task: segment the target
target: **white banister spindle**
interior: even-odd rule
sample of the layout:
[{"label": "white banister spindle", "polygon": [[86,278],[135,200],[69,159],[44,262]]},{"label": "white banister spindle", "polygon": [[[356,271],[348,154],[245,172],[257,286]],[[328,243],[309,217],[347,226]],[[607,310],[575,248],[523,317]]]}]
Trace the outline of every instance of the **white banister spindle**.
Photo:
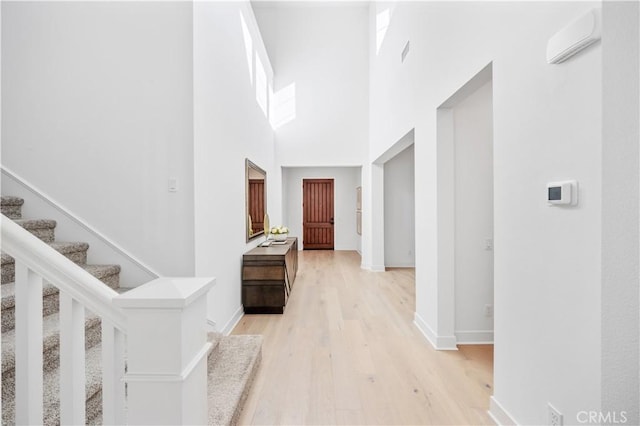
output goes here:
[{"label": "white banister spindle", "polygon": [[69,295],[61,291],[59,295],[60,299],[60,311],[59,316],[60,324],[60,424],[85,424],[85,417],[86,396],[85,389],[86,378],[85,361],[85,310],[83,306]]},{"label": "white banister spindle", "polygon": [[37,274],[16,258],[15,267],[15,389],[15,424],[43,424],[43,364],[42,321],[42,277]]},{"label": "white banister spindle", "polygon": [[[0,418],[2,418],[2,393],[0,390]],[[0,365],[2,365],[2,339],[0,339]],[[0,318],[2,314],[2,305],[0,302]],[[2,372],[0,372],[0,383],[2,383]]]},{"label": "white banister spindle", "polygon": [[104,319],[102,321],[102,359],[103,363],[102,382],[103,414],[102,423],[106,425],[121,425],[126,423],[125,418],[125,385],[123,379],[125,368],[124,351],[125,343],[125,335],[108,321]]},{"label": "white banister spindle", "polygon": [[127,371],[125,378],[127,385],[127,424],[207,424],[207,356],[211,346],[206,337],[207,293],[216,281],[211,278],[162,278],[143,285],[114,298],[114,305],[121,308],[127,317]]}]

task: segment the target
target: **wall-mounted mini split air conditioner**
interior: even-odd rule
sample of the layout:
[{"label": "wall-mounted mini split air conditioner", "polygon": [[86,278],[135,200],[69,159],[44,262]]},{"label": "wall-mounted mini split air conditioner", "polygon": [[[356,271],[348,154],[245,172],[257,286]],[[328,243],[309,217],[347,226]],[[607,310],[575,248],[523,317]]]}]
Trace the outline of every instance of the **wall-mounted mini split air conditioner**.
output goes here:
[{"label": "wall-mounted mini split air conditioner", "polygon": [[547,62],[550,64],[557,64],[565,61],[602,38],[601,37],[601,8],[594,8],[574,21],[569,24],[549,39],[547,46]]}]

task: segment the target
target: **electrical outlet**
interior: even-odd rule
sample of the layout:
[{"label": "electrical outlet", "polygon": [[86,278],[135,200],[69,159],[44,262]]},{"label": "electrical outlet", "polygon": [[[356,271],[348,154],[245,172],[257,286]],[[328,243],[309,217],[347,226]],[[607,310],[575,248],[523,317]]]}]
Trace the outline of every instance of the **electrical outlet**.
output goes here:
[{"label": "electrical outlet", "polygon": [[171,192],[177,192],[178,190],[178,182],[177,178],[173,177],[172,177],[168,179],[168,191]]},{"label": "electrical outlet", "polygon": [[494,317],[493,316],[493,305],[487,304],[486,304],[484,308],[484,313],[485,317],[490,318]]},{"label": "electrical outlet", "polygon": [[554,407],[549,403],[548,404],[548,413],[549,419],[548,424],[551,426],[562,426],[563,424],[563,417],[561,413]]}]

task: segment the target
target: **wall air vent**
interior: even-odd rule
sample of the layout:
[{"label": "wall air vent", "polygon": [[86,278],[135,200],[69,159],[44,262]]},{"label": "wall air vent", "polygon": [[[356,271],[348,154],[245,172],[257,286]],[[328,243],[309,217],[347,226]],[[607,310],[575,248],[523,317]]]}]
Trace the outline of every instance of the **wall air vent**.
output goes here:
[{"label": "wall air vent", "polygon": [[401,56],[401,62],[403,63],[409,52],[410,48],[410,41],[407,41],[402,51]]},{"label": "wall air vent", "polygon": [[547,62],[550,64],[560,64],[602,38],[601,37],[601,11],[598,7],[591,10],[566,26],[549,39],[547,46]]}]

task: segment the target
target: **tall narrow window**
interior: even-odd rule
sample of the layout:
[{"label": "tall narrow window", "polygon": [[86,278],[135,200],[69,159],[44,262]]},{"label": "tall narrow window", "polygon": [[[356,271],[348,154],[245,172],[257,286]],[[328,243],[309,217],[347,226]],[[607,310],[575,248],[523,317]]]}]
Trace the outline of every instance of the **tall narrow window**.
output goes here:
[{"label": "tall narrow window", "polygon": [[263,64],[256,52],[255,60],[256,62],[256,100],[266,117],[268,116],[267,111],[268,88],[266,75]]},{"label": "tall narrow window", "polygon": [[390,9],[388,8],[380,12],[376,16],[376,54],[378,54],[381,47],[387,31],[390,21]]},{"label": "tall narrow window", "polygon": [[245,48],[248,67],[249,74],[251,85],[253,85],[253,40],[250,33],[245,21],[243,14],[240,11],[240,17],[243,36]]}]

